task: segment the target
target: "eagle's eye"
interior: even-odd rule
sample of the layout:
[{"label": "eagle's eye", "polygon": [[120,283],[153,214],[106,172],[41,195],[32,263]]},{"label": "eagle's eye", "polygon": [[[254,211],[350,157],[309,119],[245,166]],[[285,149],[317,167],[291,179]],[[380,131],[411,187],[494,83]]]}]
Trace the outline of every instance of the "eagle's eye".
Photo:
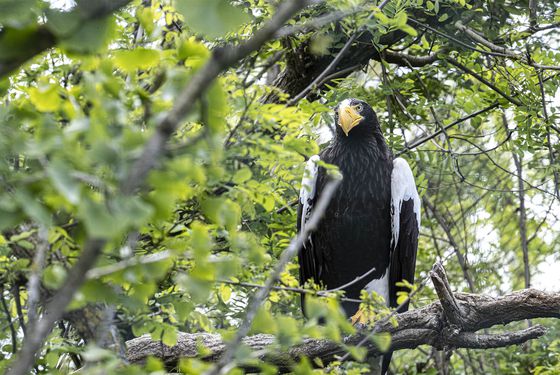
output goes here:
[{"label": "eagle's eye", "polygon": [[358,112],[361,112],[363,108],[361,104],[357,104],[359,105],[355,105],[357,106],[355,107]]}]

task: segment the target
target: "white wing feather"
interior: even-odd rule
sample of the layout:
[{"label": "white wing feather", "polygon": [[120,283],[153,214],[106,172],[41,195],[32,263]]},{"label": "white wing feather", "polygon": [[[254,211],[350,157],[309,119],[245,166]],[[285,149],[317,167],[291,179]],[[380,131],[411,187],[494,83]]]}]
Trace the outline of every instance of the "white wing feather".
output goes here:
[{"label": "white wing feather", "polygon": [[305,168],[300,191],[299,200],[302,205],[301,228],[303,230],[307,221],[308,221],[311,214],[313,200],[315,196],[318,171],[318,161],[320,161],[319,155],[313,155],[307,162]]},{"label": "white wing feather", "polygon": [[396,158],[393,162],[393,167],[391,179],[391,195],[392,203],[391,207],[392,215],[392,247],[396,246],[399,237],[400,227],[400,215],[402,203],[411,199],[413,199],[414,205],[414,211],[417,220],[418,228],[420,228],[420,216],[421,202],[417,192],[415,181],[411,170],[407,162],[401,158]]}]

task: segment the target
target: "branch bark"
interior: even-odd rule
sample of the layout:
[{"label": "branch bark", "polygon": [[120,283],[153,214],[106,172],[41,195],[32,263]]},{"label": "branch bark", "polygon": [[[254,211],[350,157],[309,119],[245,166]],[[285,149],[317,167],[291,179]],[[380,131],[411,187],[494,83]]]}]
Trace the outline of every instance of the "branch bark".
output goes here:
[{"label": "branch bark", "polygon": [[[431,345],[437,349],[458,348],[485,349],[514,345],[543,336],[547,330],[542,326],[538,325],[518,331],[489,334],[476,332],[482,329],[531,318],[560,318],[560,293],[548,293],[532,289],[526,289],[499,297],[483,295],[451,292],[444,268],[439,264],[435,264],[431,276],[441,300],[424,307],[396,315],[397,325],[387,322],[380,324],[377,331],[391,334],[391,351],[416,348],[420,345]],[[169,368],[174,367],[180,358],[201,358],[209,362],[220,362],[226,346],[220,335],[207,333],[179,333],[176,346],[168,347],[146,335],[127,342],[127,358],[132,363],[141,363],[149,356],[154,356],[163,360]],[[301,343],[285,350],[279,348],[273,335],[258,334],[243,339],[242,343],[250,348],[254,356],[245,365],[250,368],[255,366],[255,359],[274,364],[282,371],[290,371],[291,367],[302,357],[319,359],[326,364],[344,355],[345,351],[341,344],[327,340],[306,339]],[[368,332],[362,332],[343,338],[343,345],[357,345]],[[370,356],[378,356],[383,353],[370,341],[365,344]],[[204,354],[200,354],[200,347],[204,347]]]}]

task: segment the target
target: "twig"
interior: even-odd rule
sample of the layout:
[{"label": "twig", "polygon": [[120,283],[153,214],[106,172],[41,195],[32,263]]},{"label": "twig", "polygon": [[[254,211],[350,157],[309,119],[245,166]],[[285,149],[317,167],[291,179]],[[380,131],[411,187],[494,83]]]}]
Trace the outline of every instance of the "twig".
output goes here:
[{"label": "twig", "polygon": [[21,285],[17,284],[12,287],[12,289],[13,295],[16,307],[16,310],[18,318],[19,324],[25,336],[27,332],[22,306],[21,301],[20,289],[19,291],[20,286]]},{"label": "twig", "polygon": [[283,38],[287,36],[293,35],[297,33],[306,33],[313,30],[318,29],[324,26],[329,24],[340,20],[346,17],[357,13],[361,11],[361,9],[354,9],[352,10],[343,12],[339,11],[334,12],[314,18],[315,19],[306,20],[305,23],[300,25],[286,26],[280,29],[276,34],[276,38]]},{"label": "twig", "polygon": [[376,270],[375,267],[374,267],[369,270],[363,274],[357,277],[353,280],[347,283],[335,288],[326,290],[326,293],[338,291],[342,290],[352,285],[353,285],[363,279]]},{"label": "twig", "polygon": [[431,134],[411,142],[410,146],[396,153],[396,156],[399,156],[427,142],[441,134],[442,134],[443,129],[447,130],[461,123],[500,106],[498,102],[494,102],[494,103],[487,107],[463,117],[447,125]]},{"label": "twig", "polygon": [[497,56],[508,57],[510,56],[502,53],[490,51],[481,50],[466,43],[449,35],[438,30],[428,25],[418,21],[413,18],[409,17],[408,20],[413,23],[424,28],[453,42],[471,50],[485,54]]},{"label": "twig", "polygon": [[337,54],[335,57],[323,71],[306,87],[298,94],[289,101],[288,100],[287,106],[292,106],[298,102],[298,101],[306,96],[308,92],[317,87],[317,83],[323,80],[340,61],[345,55],[358,35],[358,33],[354,33],[347,41],[341,50]]},{"label": "twig", "polygon": [[9,323],[8,325],[10,329],[12,345],[12,353],[16,353],[17,351],[17,334],[14,325],[16,318],[12,319],[10,313],[10,311],[6,302],[4,298],[4,286],[0,284],[0,301],[8,322]]},{"label": "twig", "polygon": [[[537,73],[539,81],[539,85],[541,94],[541,100],[543,111],[543,115],[546,123],[549,124],[549,118],[546,106],[546,96],[545,94],[542,70],[537,69]],[[550,165],[555,166],[555,158],[552,146],[550,132],[551,131],[547,131],[547,143],[550,161]],[[555,192],[556,198],[560,200],[560,187],[558,171],[554,167],[553,169]]]},{"label": "twig", "polygon": [[457,258],[457,260],[462,270],[464,278],[467,282],[470,291],[474,293],[475,289],[474,282],[470,273],[467,261],[461,251],[458,243],[452,233],[448,223],[442,215],[434,206],[430,201],[426,195],[424,195],[422,201],[423,205],[429,209],[433,216],[446,234],[451,245]]},{"label": "twig", "polygon": [[[359,303],[363,302],[359,299],[355,299],[343,297],[338,296],[333,294],[329,295],[327,291],[299,288],[294,287],[278,286],[272,286],[271,289],[280,291],[291,292],[301,294],[301,293],[309,295],[318,296],[323,297],[334,298],[340,301]],[[227,284],[229,285],[245,287],[252,288],[263,288],[266,286],[258,284],[246,282],[239,282],[228,280],[216,280],[217,283]]]},{"label": "twig", "polygon": [[165,250],[160,252],[139,257],[132,257],[122,261],[105,266],[94,268],[87,271],[86,275],[86,279],[91,280],[100,278],[114,273],[128,268],[133,266],[145,264],[155,263],[164,260],[168,259],[174,255],[170,250]]},{"label": "twig", "polygon": [[507,94],[490,82],[480,75],[451,57],[447,57],[446,60],[451,64],[469,74],[491,89],[510,102],[515,105],[520,106],[524,104],[518,100]]},{"label": "twig", "polygon": [[[529,255],[527,236],[527,222],[525,202],[525,191],[522,176],[523,171],[521,161],[516,153],[512,151],[512,155],[516,169],[518,178],[517,177],[518,188],[519,210],[519,232],[523,257],[524,273],[524,280],[525,288],[530,288],[530,280]],[[504,116],[504,122],[505,120],[505,114]]]},{"label": "twig", "polygon": [[45,261],[46,253],[49,247],[47,230],[44,226],[40,226],[38,233],[38,239],[36,247],[36,251],[31,268],[31,273],[28,282],[28,299],[27,304],[28,324],[32,324],[37,318],[37,308],[40,298],[41,276]]}]

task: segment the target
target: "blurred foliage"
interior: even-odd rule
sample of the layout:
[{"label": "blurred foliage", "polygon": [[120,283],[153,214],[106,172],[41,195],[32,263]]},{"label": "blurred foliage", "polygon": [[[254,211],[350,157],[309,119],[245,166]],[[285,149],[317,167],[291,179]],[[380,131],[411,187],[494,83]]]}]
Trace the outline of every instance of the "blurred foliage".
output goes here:
[{"label": "blurred foliage", "polygon": [[[311,18],[337,11],[352,13],[336,25],[272,41],[220,77],[185,118],[167,146],[164,159],[150,175],[140,195],[124,195],[119,192],[144,145],[192,75],[209,58],[211,49],[250,37],[274,11],[272,3],[262,0],[216,0],[136,1],[110,17],[83,18],[89,2],[79,0],[73,9],[61,1],[0,0],[0,65],[27,52],[37,34],[47,29],[59,43],[0,80],[0,272],[4,307],[0,316],[0,368],[5,368],[22,341],[26,316],[27,284],[33,257],[40,245],[39,232],[46,232],[47,249],[41,292],[45,298],[60,286],[88,237],[109,240],[95,271],[72,301],[71,311],[87,311],[88,306],[111,306],[122,341],[145,334],[173,346],[179,332],[218,332],[228,339],[243,318],[248,299],[256,289],[243,283],[263,284],[277,258],[295,234],[295,205],[305,159],[317,152],[332,130],[331,109],[343,98],[358,97],[370,103],[377,112],[390,145],[412,164],[421,194],[441,216],[424,207],[416,278],[422,282],[435,259],[443,258],[453,286],[460,290],[497,294],[524,287],[519,220],[518,177],[511,153],[522,159],[530,267],[537,287],[558,288],[546,281],[559,266],[560,232],[554,173],[560,172],[558,135],[558,101],[552,102],[560,81],[554,70],[538,70],[518,60],[486,55],[407,22],[411,14],[421,11],[437,18],[439,31],[480,49],[457,30],[448,18],[460,15],[487,38],[515,50],[544,65],[560,65],[559,39],[553,28],[537,32],[528,29],[528,1],[393,0],[381,12],[371,1],[329,0],[302,13],[291,24],[304,24]],[[514,106],[484,84],[443,60],[416,69],[372,60],[368,68],[336,81],[337,87],[317,93],[319,99],[289,106],[260,100],[274,90],[264,70],[277,53],[286,54],[311,41],[310,53],[329,55],[356,30],[367,29],[378,47],[380,36],[399,29],[408,35],[391,48],[420,56],[442,50],[523,104]],[[301,317],[298,294],[282,288],[272,291],[253,322],[252,333],[265,332],[277,336],[277,349],[293,345],[307,337],[337,340],[354,331],[338,308],[337,297],[308,299],[309,320]],[[162,373],[164,365],[153,357],[142,367],[125,365],[116,352],[101,348],[70,320],[57,325],[38,357],[35,373],[67,373],[83,362],[91,365],[81,373]],[[551,332],[544,338],[523,346],[481,352],[458,349],[449,359],[451,373],[552,374],[560,372],[559,322],[545,321]],[[437,366],[429,347],[395,353],[392,365],[396,373],[437,373]],[[499,107],[464,122],[410,151],[411,141],[498,101]],[[559,21],[558,2],[544,1],[538,5],[538,24],[545,26]],[[239,364],[257,364],[265,374],[276,372],[272,365],[257,362],[242,345],[236,357]],[[291,264],[281,276],[279,287],[299,288],[297,265]],[[334,373],[360,374],[365,365],[353,361],[332,366]],[[430,287],[421,287],[411,306],[422,306],[436,298]],[[183,360],[179,367],[184,373],[199,373],[209,365],[197,360]],[[475,285],[469,288],[454,252],[462,252]],[[372,316],[386,316],[375,296],[363,296]],[[323,364],[304,359],[293,371],[304,375]],[[355,361],[363,359],[361,348],[349,348]],[[391,338],[378,336],[374,341],[385,348]],[[283,70],[288,62],[281,58],[275,65]],[[547,99],[547,115],[543,114],[542,94]]]}]

